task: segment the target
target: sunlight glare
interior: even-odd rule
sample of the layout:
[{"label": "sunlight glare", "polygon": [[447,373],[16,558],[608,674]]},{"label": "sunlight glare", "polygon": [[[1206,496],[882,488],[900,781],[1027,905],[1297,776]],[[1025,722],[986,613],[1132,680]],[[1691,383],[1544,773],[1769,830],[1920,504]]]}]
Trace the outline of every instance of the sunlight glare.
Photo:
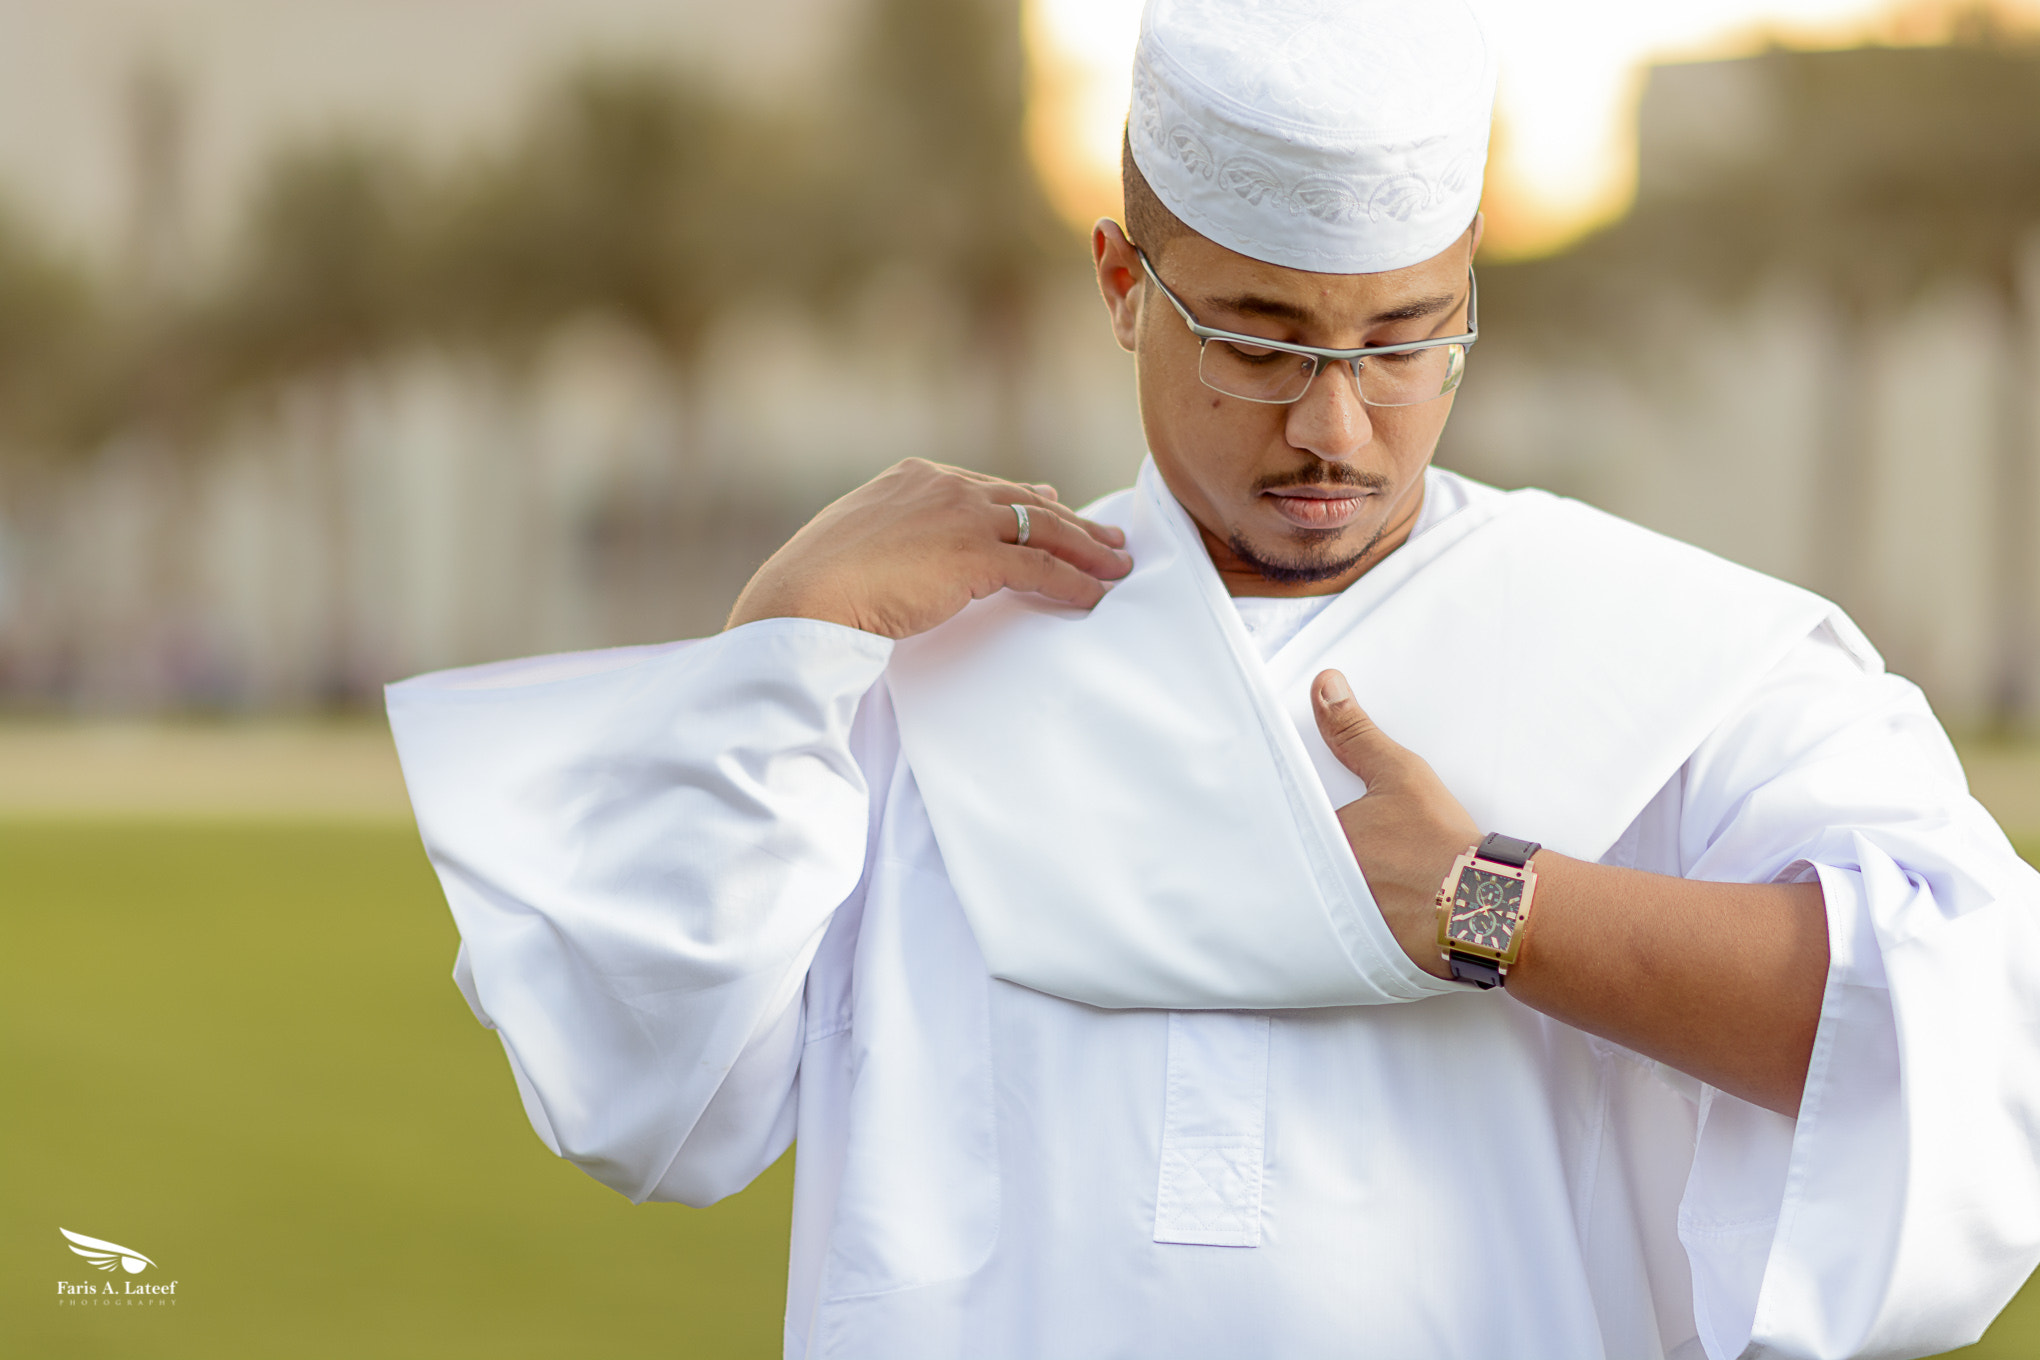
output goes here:
[{"label": "sunlight glare", "polygon": [[[1623,211],[1634,185],[1634,107],[1644,71],[1654,61],[1733,56],[1776,42],[1802,47],[1846,46],[1873,40],[1934,41],[1960,5],[1921,0],[1896,5],[1858,0],[1475,0],[1502,52],[1496,156],[1490,170],[1491,238],[1511,254],[1552,248]],[[1028,139],[1050,195],[1063,216],[1080,227],[1119,210],[1118,162],[1141,0],[1026,0],[1026,33],[1032,71]],[[2040,0],[2009,0],[1997,7],[2008,16],[2031,22]]]}]

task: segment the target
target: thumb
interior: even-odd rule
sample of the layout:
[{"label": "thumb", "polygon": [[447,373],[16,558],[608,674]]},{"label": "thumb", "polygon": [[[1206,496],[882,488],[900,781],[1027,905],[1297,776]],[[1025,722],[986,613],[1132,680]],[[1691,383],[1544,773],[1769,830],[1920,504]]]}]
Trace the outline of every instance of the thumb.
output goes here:
[{"label": "thumb", "polygon": [[1333,754],[1353,773],[1372,788],[1405,751],[1386,736],[1357,703],[1342,672],[1329,669],[1318,676],[1312,687],[1313,711],[1321,734]]}]

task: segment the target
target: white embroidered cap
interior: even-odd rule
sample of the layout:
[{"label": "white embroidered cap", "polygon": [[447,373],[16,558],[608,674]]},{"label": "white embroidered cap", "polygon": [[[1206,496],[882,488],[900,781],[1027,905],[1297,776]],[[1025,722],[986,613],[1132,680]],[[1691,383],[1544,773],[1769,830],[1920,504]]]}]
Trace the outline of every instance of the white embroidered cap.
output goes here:
[{"label": "white embroidered cap", "polygon": [[1437,255],[1467,229],[1479,205],[1498,66],[1492,45],[1467,0],[1147,0],[1135,59],[1129,137],[1134,159],[1159,199],[1191,229],[1230,249],[1274,264],[1316,272],[1365,274],[1405,267]]}]

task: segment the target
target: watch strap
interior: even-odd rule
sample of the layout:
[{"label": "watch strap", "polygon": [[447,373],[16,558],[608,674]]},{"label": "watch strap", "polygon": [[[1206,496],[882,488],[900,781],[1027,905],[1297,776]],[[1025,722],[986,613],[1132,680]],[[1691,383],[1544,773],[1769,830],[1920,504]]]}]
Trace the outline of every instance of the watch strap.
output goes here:
[{"label": "watch strap", "polygon": [[1502,985],[1504,978],[1501,968],[1493,962],[1452,951],[1448,953],[1448,964],[1453,980],[1474,985],[1484,990],[1493,989]]},{"label": "watch strap", "polygon": [[1524,867],[1530,858],[1542,847],[1538,842],[1523,840],[1492,832],[1484,838],[1476,851],[1477,857],[1518,868]]}]

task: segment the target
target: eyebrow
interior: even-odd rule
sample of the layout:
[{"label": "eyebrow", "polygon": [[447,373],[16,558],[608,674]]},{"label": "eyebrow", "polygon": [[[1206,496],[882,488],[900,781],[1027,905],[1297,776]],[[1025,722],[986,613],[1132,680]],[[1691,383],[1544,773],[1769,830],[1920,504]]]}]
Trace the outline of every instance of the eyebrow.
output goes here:
[{"label": "eyebrow", "polygon": [[[1212,298],[1208,306],[1246,316],[1303,324],[1319,319],[1310,309],[1282,300],[1254,294]],[[1375,325],[1420,319],[1448,311],[1459,305],[1462,296],[1456,293],[1446,293],[1412,300],[1396,307],[1379,312],[1367,319],[1367,324]]]}]

